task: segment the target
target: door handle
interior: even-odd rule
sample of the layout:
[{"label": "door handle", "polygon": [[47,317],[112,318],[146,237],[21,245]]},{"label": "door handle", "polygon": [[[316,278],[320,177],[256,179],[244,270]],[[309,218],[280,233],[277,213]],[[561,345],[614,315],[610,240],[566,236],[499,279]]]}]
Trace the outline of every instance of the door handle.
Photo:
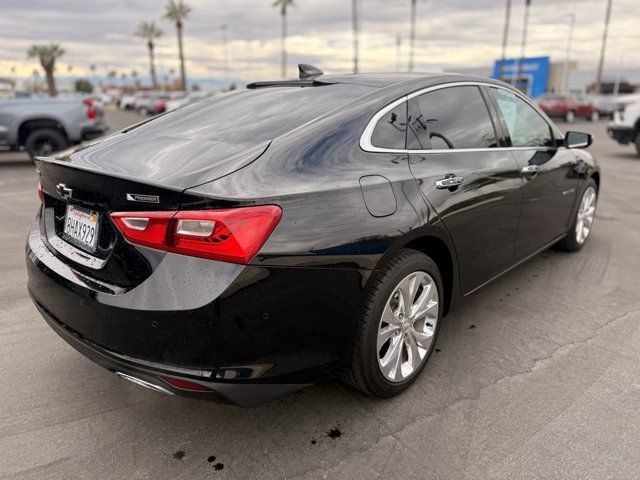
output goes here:
[{"label": "door handle", "polygon": [[463,177],[455,176],[452,174],[448,174],[444,179],[438,180],[435,183],[437,189],[447,189],[461,185],[465,179]]},{"label": "door handle", "polygon": [[536,176],[539,172],[538,166],[536,165],[530,165],[522,167],[521,171],[524,176],[528,178],[532,178]]}]

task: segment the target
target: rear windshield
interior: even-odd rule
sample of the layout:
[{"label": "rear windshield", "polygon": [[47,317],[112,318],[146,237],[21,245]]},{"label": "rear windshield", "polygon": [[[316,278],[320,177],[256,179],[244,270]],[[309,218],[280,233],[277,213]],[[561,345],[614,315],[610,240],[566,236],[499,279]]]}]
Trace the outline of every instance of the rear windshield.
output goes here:
[{"label": "rear windshield", "polygon": [[275,138],[302,125],[307,122],[347,104],[370,91],[371,87],[340,84],[317,87],[277,87],[241,90],[200,102],[193,106],[170,113],[138,127],[139,132],[145,131],[157,135],[176,136],[203,139],[231,144],[251,142],[257,143]]}]

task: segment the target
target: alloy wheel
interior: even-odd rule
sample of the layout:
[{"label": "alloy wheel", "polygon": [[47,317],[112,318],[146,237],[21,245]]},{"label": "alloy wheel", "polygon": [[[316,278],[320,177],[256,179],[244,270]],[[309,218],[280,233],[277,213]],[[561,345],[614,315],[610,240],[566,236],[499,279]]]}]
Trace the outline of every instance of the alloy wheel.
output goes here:
[{"label": "alloy wheel", "polygon": [[583,194],[577,214],[576,228],[575,232],[576,236],[576,241],[581,245],[586,241],[592,227],[595,216],[596,202],[596,192],[594,186],[589,186]]},{"label": "alloy wheel", "polygon": [[405,277],[395,288],[386,303],[378,326],[377,347],[378,365],[384,377],[388,380],[395,383],[405,380],[418,370],[426,358],[434,338],[438,316],[439,302],[436,283],[430,275],[422,271],[416,271]]},{"label": "alloy wheel", "polygon": [[52,139],[46,137],[36,143],[34,150],[36,155],[41,156],[47,156],[57,150],[57,146],[56,142]]}]

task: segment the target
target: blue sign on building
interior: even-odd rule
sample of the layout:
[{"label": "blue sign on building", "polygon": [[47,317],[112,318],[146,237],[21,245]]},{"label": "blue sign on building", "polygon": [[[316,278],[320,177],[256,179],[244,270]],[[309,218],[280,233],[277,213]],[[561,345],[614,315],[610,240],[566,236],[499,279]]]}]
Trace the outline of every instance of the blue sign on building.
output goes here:
[{"label": "blue sign on building", "polygon": [[530,57],[532,58],[514,59],[506,59],[501,71],[501,60],[495,60],[492,78],[499,79],[511,84],[532,98],[536,98],[544,94],[547,90],[550,65],[550,57]]}]

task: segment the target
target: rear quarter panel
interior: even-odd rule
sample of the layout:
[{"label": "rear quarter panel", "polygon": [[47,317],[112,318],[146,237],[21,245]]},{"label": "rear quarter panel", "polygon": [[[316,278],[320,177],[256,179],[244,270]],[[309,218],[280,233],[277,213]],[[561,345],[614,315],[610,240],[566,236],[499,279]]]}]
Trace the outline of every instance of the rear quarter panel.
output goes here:
[{"label": "rear quarter panel", "polygon": [[[210,205],[277,204],[283,208],[283,216],[278,226],[253,263],[259,265],[332,267],[373,269],[396,241],[412,230],[437,221],[423,199],[409,168],[406,154],[371,153],[361,150],[359,143],[360,136],[370,118],[381,105],[379,100],[373,100],[359,107],[357,114],[347,110],[330,115],[317,122],[304,126],[284,137],[275,140],[262,156],[250,165],[226,177],[189,190],[193,194],[208,197]],[[396,204],[395,212],[390,215],[378,217],[372,215],[364,202],[360,179],[369,175],[377,175],[385,178],[390,182]]]}]

